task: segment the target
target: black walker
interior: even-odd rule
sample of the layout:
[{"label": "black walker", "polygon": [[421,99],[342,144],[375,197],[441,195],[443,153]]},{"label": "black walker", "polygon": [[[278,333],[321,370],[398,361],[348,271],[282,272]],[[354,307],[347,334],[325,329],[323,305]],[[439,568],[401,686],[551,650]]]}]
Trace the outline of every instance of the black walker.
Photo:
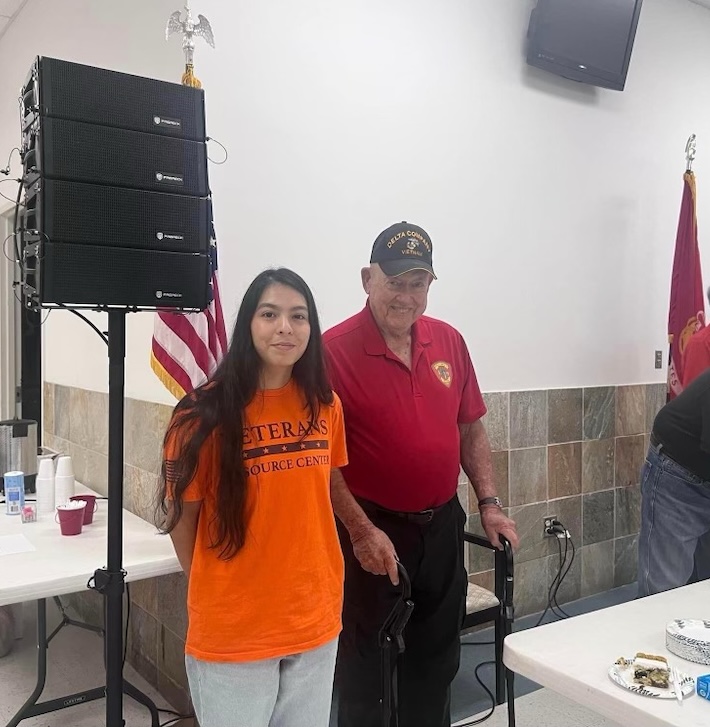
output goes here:
[{"label": "black walker", "polygon": [[[411,582],[408,574],[402,563],[397,563],[402,592],[379,632],[379,642],[381,650],[381,696],[382,714],[381,727],[399,727],[397,676],[398,659],[405,649],[403,633],[414,608],[414,603],[411,598]],[[506,625],[502,634],[501,642],[510,632],[510,624],[512,620],[512,576],[503,585],[503,597],[501,606],[507,614]],[[515,727],[513,680],[513,673],[505,669],[505,684],[507,689],[508,727]],[[512,571],[512,550],[509,542],[501,535],[501,540],[504,544],[504,550],[499,557],[508,557]],[[502,692],[502,685],[496,690]]]},{"label": "black walker", "polygon": [[411,581],[405,568],[398,561],[397,565],[402,589],[401,596],[385,621],[379,633],[379,641],[381,650],[382,716],[382,727],[398,727],[399,722],[398,717],[397,664],[399,656],[405,649],[403,633],[415,605],[411,599]]}]

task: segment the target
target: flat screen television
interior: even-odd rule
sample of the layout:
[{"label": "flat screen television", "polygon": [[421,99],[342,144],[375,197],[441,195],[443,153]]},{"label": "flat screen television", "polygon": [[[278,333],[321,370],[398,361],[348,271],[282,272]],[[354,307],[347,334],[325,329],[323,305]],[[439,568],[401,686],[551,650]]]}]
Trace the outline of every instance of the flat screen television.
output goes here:
[{"label": "flat screen television", "polygon": [[537,6],[532,12],[528,31],[527,62],[531,65],[573,80],[605,88],[622,91],[625,84],[642,4],[642,0],[538,0]]}]

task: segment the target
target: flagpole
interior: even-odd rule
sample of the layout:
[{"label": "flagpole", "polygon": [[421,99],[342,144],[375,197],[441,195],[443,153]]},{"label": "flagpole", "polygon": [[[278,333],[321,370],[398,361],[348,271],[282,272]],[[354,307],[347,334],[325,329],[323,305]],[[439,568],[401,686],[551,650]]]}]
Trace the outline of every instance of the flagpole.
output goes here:
[{"label": "flagpole", "polygon": [[[205,310],[197,313],[183,313],[164,311],[156,312],[149,364],[156,376],[170,393],[179,400],[211,375],[226,353],[227,339],[219,292],[217,269],[217,246],[210,204],[210,245],[209,249],[211,272],[210,288],[211,292],[209,305]],[[185,59],[185,68],[181,81],[183,85],[199,89],[203,86],[194,73],[195,37],[203,38],[211,47],[215,47],[213,31],[208,19],[200,13],[194,19],[189,0],[185,0],[184,13],[176,10],[169,16],[165,31],[166,41],[174,34],[180,35]]]}]

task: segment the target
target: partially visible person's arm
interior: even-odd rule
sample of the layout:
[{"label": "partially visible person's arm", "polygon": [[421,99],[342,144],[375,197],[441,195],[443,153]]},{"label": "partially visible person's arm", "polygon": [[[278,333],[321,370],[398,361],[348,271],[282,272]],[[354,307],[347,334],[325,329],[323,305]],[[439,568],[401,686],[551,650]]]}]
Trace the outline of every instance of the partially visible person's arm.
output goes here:
[{"label": "partially visible person's arm", "polygon": [[397,566],[397,558],[394,546],[388,536],[372,523],[351,493],[343,476],[339,469],[333,468],[331,472],[330,489],[334,512],[349,533],[354,553],[364,570],[377,575],[388,575],[393,585],[398,585],[399,580]]},{"label": "partially visible person's arm", "polygon": [[[189,501],[183,503],[183,509],[180,519],[170,534],[178,559],[183,570],[188,579],[190,574],[196,538],[199,516],[202,505],[202,501]],[[168,518],[171,514],[172,502],[167,505],[169,509]]]},{"label": "partially visible person's arm", "polygon": [[[478,500],[497,495],[493,474],[491,451],[489,440],[482,422],[479,420],[472,423],[459,424],[460,437],[461,464],[475,491]],[[499,534],[504,535],[510,542],[513,548],[517,549],[519,542],[514,521],[506,516],[504,512],[496,505],[484,505],[480,507],[481,522],[485,532],[493,545],[500,548]]]},{"label": "partially visible person's arm", "polygon": [[683,388],[687,387],[695,378],[710,366],[710,350],[707,344],[704,340],[694,339],[692,336],[683,354]]}]

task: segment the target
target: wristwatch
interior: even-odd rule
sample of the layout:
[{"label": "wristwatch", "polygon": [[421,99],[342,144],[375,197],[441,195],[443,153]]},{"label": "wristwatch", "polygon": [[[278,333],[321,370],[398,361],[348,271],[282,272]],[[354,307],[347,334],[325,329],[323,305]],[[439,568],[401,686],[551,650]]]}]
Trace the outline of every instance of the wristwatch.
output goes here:
[{"label": "wristwatch", "polygon": [[502,509],[503,507],[502,501],[499,497],[495,496],[496,497],[485,497],[478,501],[479,510],[482,505],[494,505]]}]

